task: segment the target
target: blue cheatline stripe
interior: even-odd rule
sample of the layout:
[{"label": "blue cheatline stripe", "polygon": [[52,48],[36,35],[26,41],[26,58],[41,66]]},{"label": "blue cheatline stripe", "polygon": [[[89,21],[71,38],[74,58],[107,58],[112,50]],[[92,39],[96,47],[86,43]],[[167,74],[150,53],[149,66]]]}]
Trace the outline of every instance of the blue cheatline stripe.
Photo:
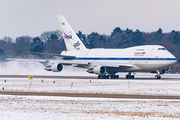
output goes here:
[{"label": "blue cheatline stripe", "polygon": [[77,58],[62,58],[65,60],[176,60],[176,58],[87,58],[81,57],[83,58],[79,57]]}]

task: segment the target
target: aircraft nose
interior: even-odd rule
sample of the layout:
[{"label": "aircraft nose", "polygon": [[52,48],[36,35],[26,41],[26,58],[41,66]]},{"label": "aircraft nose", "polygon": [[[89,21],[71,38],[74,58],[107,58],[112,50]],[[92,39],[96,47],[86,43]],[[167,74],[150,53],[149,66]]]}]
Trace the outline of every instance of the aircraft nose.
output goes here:
[{"label": "aircraft nose", "polygon": [[176,56],[175,58],[174,54],[171,62],[172,65],[176,63],[177,61]]}]

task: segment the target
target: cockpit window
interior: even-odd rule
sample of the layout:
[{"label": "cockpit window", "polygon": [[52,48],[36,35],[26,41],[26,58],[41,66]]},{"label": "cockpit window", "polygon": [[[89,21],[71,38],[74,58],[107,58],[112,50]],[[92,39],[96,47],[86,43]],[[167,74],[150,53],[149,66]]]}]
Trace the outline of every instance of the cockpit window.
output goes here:
[{"label": "cockpit window", "polygon": [[158,50],[166,50],[166,48],[158,48]]}]

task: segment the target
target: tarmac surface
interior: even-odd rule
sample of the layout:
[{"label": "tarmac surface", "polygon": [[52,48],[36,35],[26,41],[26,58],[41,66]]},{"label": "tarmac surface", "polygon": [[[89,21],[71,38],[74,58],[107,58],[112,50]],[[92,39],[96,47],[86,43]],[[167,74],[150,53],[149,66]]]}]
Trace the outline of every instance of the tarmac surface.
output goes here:
[{"label": "tarmac surface", "polygon": [[[103,94],[95,93],[97,94],[89,93],[62,93],[44,92],[23,92],[5,91],[0,91],[0,94],[3,95],[17,95],[34,96],[56,96],[73,97],[83,97],[100,98],[120,98],[137,99],[180,99],[180,96],[173,96],[167,95],[169,96],[161,95],[141,95],[123,94]],[[32,77],[37,78],[55,78],[72,79],[95,79],[100,80],[102,79],[97,79],[96,76],[43,76],[35,75]],[[29,76],[27,75],[0,75],[0,78],[26,78]],[[180,78],[174,77],[176,78],[171,78],[165,77],[160,80],[180,80]],[[134,80],[155,80],[152,78],[137,78]],[[120,79],[122,78],[118,79],[116,80],[122,80]],[[123,79],[125,79],[124,77]],[[108,80],[110,80],[109,78]]]},{"label": "tarmac surface", "polygon": [[136,99],[180,99],[180,96],[166,96],[150,95],[132,95],[128,94],[130,95],[126,94],[96,94],[80,93],[56,93],[40,92],[18,92],[4,91],[0,91],[0,94],[3,95],[24,95],[28,96],[26,95],[35,96],[56,96],[71,97],[84,97],[99,98],[121,98]]},{"label": "tarmac surface", "polygon": [[[34,79],[35,78],[46,78],[61,79],[91,79],[106,80],[111,80],[109,79],[98,79],[97,76],[57,76],[41,75],[32,75]],[[30,76],[26,75],[0,75],[0,78],[27,78]],[[135,76],[135,79],[127,79],[130,80],[155,80],[155,78],[152,74],[151,77],[145,77],[147,76],[143,77],[139,76]],[[180,76],[178,77],[169,77],[161,76],[163,77],[159,80],[175,81],[180,81]],[[125,76],[120,76],[120,78],[118,79],[114,79],[117,80],[126,80]]]},{"label": "tarmac surface", "polygon": [[[95,79],[98,77],[90,76],[52,76],[38,75],[31,75],[35,78],[55,78],[60,79],[58,78],[65,79]],[[0,75],[0,78],[27,78],[30,76],[26,75]]]}]

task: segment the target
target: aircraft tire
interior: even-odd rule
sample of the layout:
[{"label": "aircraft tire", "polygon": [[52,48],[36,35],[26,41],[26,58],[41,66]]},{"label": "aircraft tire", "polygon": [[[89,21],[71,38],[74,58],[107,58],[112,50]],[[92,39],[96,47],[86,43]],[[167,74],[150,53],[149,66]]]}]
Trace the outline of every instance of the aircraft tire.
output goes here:
[{"label": "aircraft tire", "polygon": [[119,75],[117,75],[116,78],[119,79]]},{"label": "aircraft tire", "polygon": [[107,74],[106,79],[109,79],[109,75],[108,76]]},{"label": "aircraft tire", "polygon": [[106,75],[102,75],[104,80],[105,78],[106,80]]},{"label": "aircraft tire", "polygon": [[[109,75],[98,75],[98,79],[109,79]],[[111,79],[113,79],[112,77]]]},{"label": "aircraft tire", "polygon": [[155,79],[158,79],[158,75],[155,75]]},{"label": "aircraft tire", "polygon": [[161,79],[161,76],[160,75],[156,75],[155,78],[157,79]]},{"label": "aircraft tire", "polygon": [[113,79],[119,79],[119,75],[111,75],[110,78]]},{"label": "aircraft tire", "polygon": [[112,73],[111,78],[112,79],[114,79],[114,75]]},{"label": "aircraft tire", "polygon": [[126,75],[126,79],[129,79],[129,75]]},{"label": "aircraft tire", "polygon": [[101,79],[101,75],[98,75],[98,79]]},{"label": "aircraft tire", "polygon": [[135,78],[133,74],[131,77],[131,79],[134,79]]}]

